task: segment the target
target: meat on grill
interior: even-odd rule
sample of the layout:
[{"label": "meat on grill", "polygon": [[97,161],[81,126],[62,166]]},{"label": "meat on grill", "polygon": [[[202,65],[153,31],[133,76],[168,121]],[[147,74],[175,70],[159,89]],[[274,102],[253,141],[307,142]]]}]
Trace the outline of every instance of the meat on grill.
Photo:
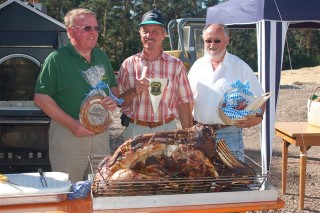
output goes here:
[{"label": "meat on grill", "polygon": [[103,188],[110,180],[136,180],[145,179],[178,178],[215,177],[221,175],[253,175],[254,171],[248,166],[235,158],[226,147],[223,140],[218,142],[215,148],[215,141],[216,133],[214,128],[209,125],[198,124],[188,129],[181,129],[169,132],[160,132],[141,135],[128,140],[119,147],[112,156],[108,156],[101,161],[98,167],[98,171],[95,176],[92,186],[93,193],[98,193],[99,188]]}]

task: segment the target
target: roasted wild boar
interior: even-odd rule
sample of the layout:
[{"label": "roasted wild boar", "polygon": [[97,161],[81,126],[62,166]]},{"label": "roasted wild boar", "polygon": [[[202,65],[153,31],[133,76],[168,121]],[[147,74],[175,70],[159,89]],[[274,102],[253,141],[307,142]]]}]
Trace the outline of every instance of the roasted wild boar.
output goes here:
[{"label": "roasted wild boar", "polygon": [[[181,178],[214,177],[219,177],[219,175],[254,175],[254,171],[244,163],[236,159],[230,152],[225,145],[223,140],[218,142],[216,146],[215,140],[216,134],[214,127],[209,125],[198,124],[188,129],[177,130],[169,132],[160,132],[138,136],[126,141],[116,150],[114,154],[103,159],[99,166],[92,185],[93,194],[99,194],[99,189],[107,187],[109,181],[116,180],[120,180],[124,181],[129,180],[156,179]],[[229,173],[224,171],[229,169]]]}]

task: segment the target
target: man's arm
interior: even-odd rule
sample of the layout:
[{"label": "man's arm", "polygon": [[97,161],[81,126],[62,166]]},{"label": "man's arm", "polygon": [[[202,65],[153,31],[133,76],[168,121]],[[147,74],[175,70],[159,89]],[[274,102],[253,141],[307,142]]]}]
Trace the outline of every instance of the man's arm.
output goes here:
[{"label": "man's arm", "polygon": [[137,93],[135,88],[132,88],[128,90],[120,95],[119,98],[123,98],[124,102],[120,105],[117,107],[124,107],[129,105],[138,94],[139,93]]},{"label": "man's arm", "polygon": [[179,116],[180,121],[182,126],[182,128],[189,128],[191,127],[193,122],[192,121],[192,116],[191,109],[189,101],[188,103],[183,103],[178,106]]}]

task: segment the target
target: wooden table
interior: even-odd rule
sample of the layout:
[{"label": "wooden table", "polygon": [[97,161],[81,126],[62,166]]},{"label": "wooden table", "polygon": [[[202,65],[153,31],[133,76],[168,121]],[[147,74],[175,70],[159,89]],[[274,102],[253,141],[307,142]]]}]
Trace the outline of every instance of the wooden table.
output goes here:
[{"label": "wooden table", "polygon": [[277,201],[260,202],[248,203],[224,204],[207,205],[191,206],[171,207],[151,208],[131,209],[113,210],[98,210],[92,211],[92,205],[91,200],[89,197],[85,199],[71,201],[67,201],[56,203],[29,205],[4,206],[0,206],[0,212],[3,213],[40,213],[77,213],[81,212],[86,213],[127,213],[150,213],[154,212],[179,213],[214,213],[219,212],[223,213],[228,212],[244,212],[249,211],[268,210],[279,209],[283,207],[285,203],[279,197]]},{"label": "wooden table", "polygon": [[286,192],[287,169],[288,149],[289,145],[300,146],[300,173],[299,194],[299,206],[300,210],[304,209],[305,187],[306,167],[307,157],[306,153],[309,148],[313,146],[320,146],[320,128],[311,125],[306,122],[277,122],[275,126],[276,135],[282,138],[282,143],[283,141],[282,148],[282,193],[285,194]]}]

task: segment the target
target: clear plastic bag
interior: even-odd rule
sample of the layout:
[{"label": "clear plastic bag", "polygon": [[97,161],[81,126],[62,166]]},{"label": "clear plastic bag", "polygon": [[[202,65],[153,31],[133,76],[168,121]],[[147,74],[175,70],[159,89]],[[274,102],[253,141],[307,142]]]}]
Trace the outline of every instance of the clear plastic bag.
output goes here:
[{"label": "clear plastic bag", "polygon": [[88,93],[86,97],[81,104],[79,118],[81,124],[86,128],[96,133],[100,133],[105,131],[113,121],[112,114],[101,105],[100,102],[106,95],[105,91],[103,89],[109,88],[106,83],[102,81],[105,74],[104,68],[99,66],[95,66],[83,72],[83,76],[86,81],[90,84],[91,88],[90,92]]}]

